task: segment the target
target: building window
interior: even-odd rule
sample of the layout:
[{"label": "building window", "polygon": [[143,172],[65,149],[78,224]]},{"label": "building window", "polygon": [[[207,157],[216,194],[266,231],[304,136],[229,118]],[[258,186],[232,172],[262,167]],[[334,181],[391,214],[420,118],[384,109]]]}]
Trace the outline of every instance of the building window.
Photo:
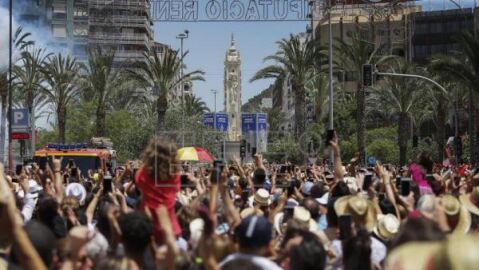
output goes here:
[{"label": "building window", "polygon": [[66,26],[62,25],[53,25],[53,30],[52,28],[53,35],[54,37],[59,38],[65,38],[67,37]]},{"label": "building window", "polygon": [[73,34],[76,36],[84,36],[88,35],[88,25],[84,25],[85,24],[81,25],[75,25]]},{"label": "building window", "polygon": [[75,7],[74,10],[74,16],[77,17],[84,17],[88,16],[88,12],[86,8],[82,7]]},{"label": "building window", "polygon": [[438,22],[436,22],[431,24],[431,33],[441,33],[443,31],[443,27],[442,23]]}]

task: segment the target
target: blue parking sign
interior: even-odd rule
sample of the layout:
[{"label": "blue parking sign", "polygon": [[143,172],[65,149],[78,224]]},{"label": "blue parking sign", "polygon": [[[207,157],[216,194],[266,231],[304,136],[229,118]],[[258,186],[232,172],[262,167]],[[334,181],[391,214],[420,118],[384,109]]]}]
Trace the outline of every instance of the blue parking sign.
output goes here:
[{"label": "blue parking sign", "polygon": [[16,130],[21,129],[27,129],[29,126],[29,116],[28,109],[22,108],[20,109],[12,109],[11,121],[12,129]]}]

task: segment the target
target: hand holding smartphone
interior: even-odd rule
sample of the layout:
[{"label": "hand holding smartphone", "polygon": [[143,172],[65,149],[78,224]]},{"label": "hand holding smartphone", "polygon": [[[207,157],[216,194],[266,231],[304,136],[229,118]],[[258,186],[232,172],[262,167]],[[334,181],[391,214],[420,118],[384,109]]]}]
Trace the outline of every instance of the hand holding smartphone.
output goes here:
[{"label": "hand holding smartphone", "polygon": [[411,190],[411,178],[401,178],[401,195],[404,196],[408,196]]},{"label": "hand holding smartphone", "polygon": [[335,130],[333,129],[329,129],[327,132],[326,142],[326,146],[329,146],[331,141],[334,140],[335,134]]}]

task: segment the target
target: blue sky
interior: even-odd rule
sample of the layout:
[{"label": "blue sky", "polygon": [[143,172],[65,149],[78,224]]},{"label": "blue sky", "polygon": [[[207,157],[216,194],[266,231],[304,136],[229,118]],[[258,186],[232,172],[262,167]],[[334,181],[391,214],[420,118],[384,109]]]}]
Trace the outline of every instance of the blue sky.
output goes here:
[{"label": "blue sky", "polygon": [[[179,50],[180,42],[175,36],[186,29],[190,31],[189,38],[185,40],[184,48],[190,52],[185,61],[188,70],[201,69],[206,72],[205,82],[194,82],[194,93],[205,101],[209,107],[213,109],[214,99],[211,89],[218,89],[217,102],[217,109],[222,111],[224,94],[223,83],[223,64],[226,50],[229,46],[231,34],[235,35],[236,46],[240,51],[242,59],[242,99],[243,103],[269,86],[273,82],[269,80],[261,80],[249,84],[249,80],[255,72],[266,65],[263,61],[264,56],[272,54],[277,50],[275,42],[293,33],[304,32],[308,22],[201,22],[196,23],[162,22],[155,22],[155,40],[168,44]],[[451,10],[455,6],[447,0],[422,0],[423,10],[447,8]],[[465,7],[473,6],[475,0],[455,0]]]}]

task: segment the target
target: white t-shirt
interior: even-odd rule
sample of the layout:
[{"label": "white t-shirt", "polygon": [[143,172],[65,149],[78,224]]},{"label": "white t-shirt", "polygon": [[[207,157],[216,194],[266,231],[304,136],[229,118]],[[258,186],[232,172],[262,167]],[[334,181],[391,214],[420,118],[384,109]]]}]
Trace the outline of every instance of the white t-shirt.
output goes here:
[{"label": "white t-shirt", "polygon": [[284,270],[272,261],[266,258],[259,256],[247,254],[236,253],[228,256],[220,263],[220,267],[222,267],[227,263],[230,261],[234,260],[239,259],[247,260],[252,262],[256,265],[260,267],[264,270]]}]

